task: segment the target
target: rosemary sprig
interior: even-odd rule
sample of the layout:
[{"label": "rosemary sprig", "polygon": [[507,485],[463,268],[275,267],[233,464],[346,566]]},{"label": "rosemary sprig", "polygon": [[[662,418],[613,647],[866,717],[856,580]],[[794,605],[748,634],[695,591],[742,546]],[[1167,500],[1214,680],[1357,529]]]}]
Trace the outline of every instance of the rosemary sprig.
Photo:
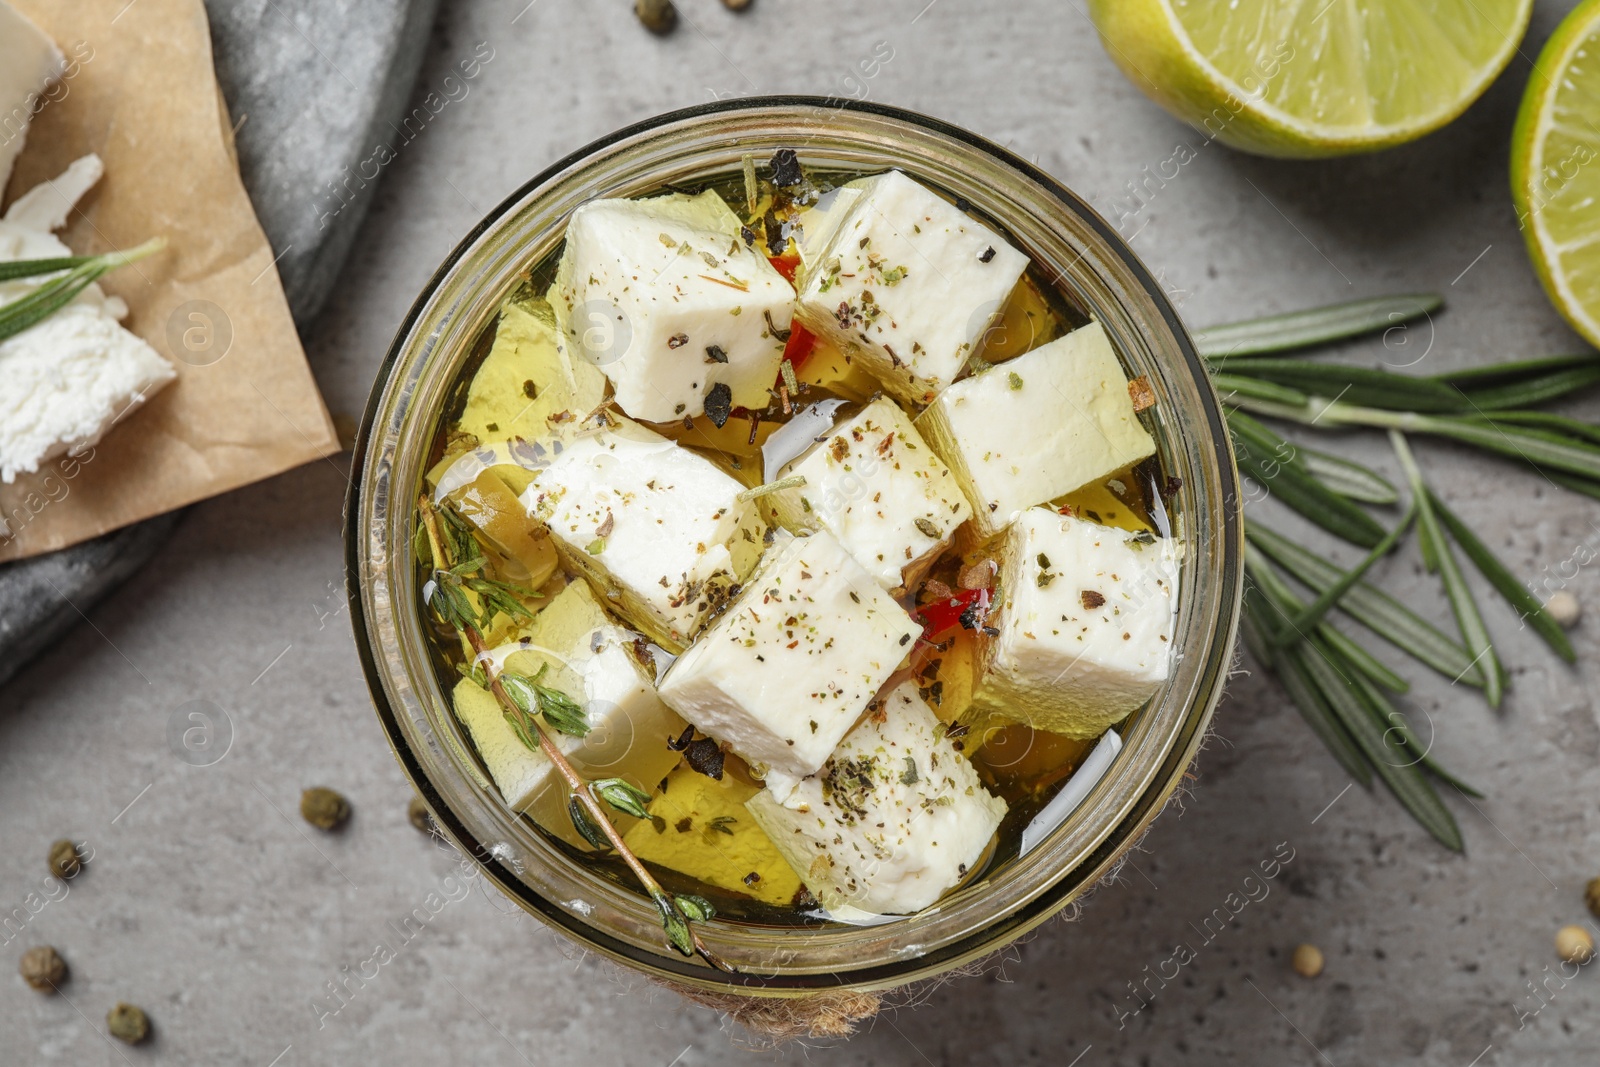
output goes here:
[{"label": "rosemary sprig", "polygon": [[165,246],[165,238],[155,238],[133,249],[85,257],[68,257],[15,261],[0,265],[0,281],[63,271],[26,295],[0,306],[0,342],[5,340],[35,325],[73,301],[84,289],[107,273],[155,253]]},{"label": "rosemary sprig", "polygon": [[[713,967],[732,973],[734,968],[706,946],[691,924],[709,921],[715,914],[711,903],[697,896],[668,894],[627,846],[601,803],[638,818],[647,818],[648,795],[618,777],[589,783],[579,774],[533,714],[534,707],[554,727],[550,711],[555,707],[558,719],[583,710],[571,700],[539,684],[543,671],[531,678],[507,674],[492,658],[481,630],[494,615],[486,606],[478,611],[460,591],[468,579],[466,570],[480,570],[477,580],[500,586],[480,573],[487,560],[469,524],[449,507],[436,508],[425,494],[418,499],[419,514],[432,559],[435,591],[427,600],[441,620],[457,629],[466,641],[513,730],[530,749],[544,753],[569,788],[569,814],[579,835],[595,847],[615,849],[654,903],[671,946],[686,956],[698,955]],[[448,587],[456,591],[441,598],[437,590]],[[512,696],[515,689],[523,699]]]},{"label": "rosemary sprig", "polygon": [[[1563,659],[1574,660],[1572,643],[1536,598],[1426,483],[1405,436],[1425,433],[1527,464],[1554,483],[1600,500],[1600,425],[1533,408],[1600,384],[1600,362],[1591,354],[1530,358],[1428,376],[1283,358],[1277,355],[1392,327],[1442,307],[1439,297],[1421,294],[1345,304],[1200,331],[1195,336],[1225,403],[1241,469],[1291,508],[1342,539],[1369,550],[1357,567],[1346,570],[1252,519],[1248,521],[1243,636],[1255,659],[1281,679],[1291,699],[1340,764],[1365,785],[1376,772],[1417,820],[1448,847],[1460,849],[1460,833],[1429,783],[1429,776],[1471,795],[1479,795],[1436,764],[1393,703],[1390,692],[1404,692],[1407,683],[1325,618],[1335,608],[1447,678],[1482,688],[1488,704],[1498,706],[1509,680],[1457,556],[1458,548],[1513,610]],[[1325,430],[1368,428],[1387,431],[1405,476],[1409,500],[1399,522],[1387,530],[1359,505],[1395,505],[1401,494],[1388,480],[1356,462],[1289,443],[1253,415]],[[1414,528],[1426,567],[1438,575],[1461,637],[1448,636],[1363,577]],[[1290,586],[1291,579],[1314,593],[1308,604]]]}]

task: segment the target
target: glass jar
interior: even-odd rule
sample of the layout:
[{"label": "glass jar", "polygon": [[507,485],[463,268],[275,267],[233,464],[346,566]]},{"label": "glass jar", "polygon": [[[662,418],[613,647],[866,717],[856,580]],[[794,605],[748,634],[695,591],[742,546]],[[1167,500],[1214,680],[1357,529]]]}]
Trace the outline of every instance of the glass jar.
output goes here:
[{"label": "glass jar", "polygon": [[[1242,527],[1230,440],[1203,363],[1157,283],[1113,229],[1076,196],[1027,162],[960,128],[895,108],[806,97],[771,97],[725,102],[673,112],[624,129],[561,160],[494,208],[443,262],[402,323],[378,375],[355,452],[355,475],[347,508],[347,580],[353,623],[371,694],[397,758],[434,811],[441,827],[510,898],[586,947],[652,975],[712,990],[783,996],[834,988],[877,989],[901,985],[981,958],[1064,908],[1106,874],[1160,812],[1194,756],[1227,676],[1240,602]],[[1182,482],[1175,495],[1175,530],[1184,543],[1173,670],[1152,703],[1119,728],[1125,743],[1105,775],[1065,821],[1023,857],[1009,860],[917,915],[875,927],[761,928],[717,919],[700,929],[707,946],[739,969],[730,976],[671,950],[648,898],[569,857],[506,806],[480,766],[437,681],[421,622],[410,524],[436,423],[470,350],[528,266],[557,246],[571,212],[589,198],[647,195],[675,182],[738,172],[745,153],[764,159],[782,147],[796,148],[805,164],[856,171],[899,168],[997,222],[1075,304],[1103,324],[1135,375],[1146,375],[1158,401],[1153,409],[1162,466]]]}]

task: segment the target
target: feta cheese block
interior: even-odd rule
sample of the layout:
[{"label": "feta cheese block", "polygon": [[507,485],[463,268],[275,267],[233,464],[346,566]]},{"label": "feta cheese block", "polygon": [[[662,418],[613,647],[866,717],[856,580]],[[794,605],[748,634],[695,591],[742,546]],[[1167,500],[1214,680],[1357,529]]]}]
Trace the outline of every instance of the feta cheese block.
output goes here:
[{"label": "feta cheese block", "polygon": [[616,419],[609,427],[565,442],[550,441],[548,465],[537,471],[520,498],[531,516],[546,523],[567,566],[580,572],[633,624],[670,651],[680,652],[699,631],[707,616],[754,567],[761,554],[764,529],[756,504],[738,499],[745,487],[705,459],[636,424]]},{"label": "feta cheese block", "polygon": [[[611,621],[587,585],[575,581],[553,598],[515,639],[486,653],[498,666],[530,678],[545,670],[539,681],[582,704],[591,730],[582,738],[546,727],[546,731],[579,772],[588,778],[622,777],[650,793],[681,759],[664,744],[664,738],[680,734],[686,724],[657,697],[651,672],[631,652],[636,635]],[[509,808],[529,814],[542,826],[574,845],[588,847],[569,822],[566,787],[543,752],[531,750],[515,735],[494,695],[465,676],[455,685],[454,707]]]},{"label": "feta cheese block", "polygon": [[777,472],[766,472],[768,482],[796,474],[807,479],[803,486],[777,491],[762,498],[780,524],[794,533],[828,530],[883,587],[899,593],[948,545],[955,529],[971,515],[967,499],[949,469],[919,435],[906,414],[894,402],[880,397],[821,437],[811,452]]},{"label": "feta cheese block", "polygon": [[639,200],[607,199],[588,202],[573,213],[551,295],[564,347],[600,369],[613,384],[618,405],[633,418],[663,422],[704,414],[710,397],[712,413],[723,419],[730,407],[764,408],[776,379],[791,319],[794,289],[766,258],[740,239],[740,221],[713,190],[693,197],[681,193]]},{"label": "feta cheese block", "polygon": [[800,778],[819,769],[882,685],[905,658],[922,627],[886,593],[829,532],[819,532],[806,538],[780,533],[737,599],[669,669],[661,685],[661,697],[699,730],[729,745],[760,777],[772,773]]},{"label": "feta cheese block", "polygon": [[0,199],[2,199],[15,161],[25,145],[28,128],[32,118],[43,102],[41,98],[50,82],[60,76],[65,65],[65,58],[52,40],[29,19],[4,0],[0,0]]},{"label": "feta cheese block", "polygon": [[[0,482],[8,483],[59,456],[95,445],[107,431],[176,377],[174,367],[143,340],[117,322],[128,314],[126,304],[91,283],[69,305],[31,327],[0,342]],[[0,222],[0,261],[71,256],[74,252],[48,231],[63,224],[72,204],[102,173],[99,158],[91,155],[74,163],[64,174],[17,199]],[[0,303],[8,303],[32,293],[52,276],[38,276],[0,282]]]},{"label": "feta cheese block", "polygon": [[1058,498],[1154,454],[1156,444],[1135,415],[1126,375],[1100,323],[1091,323],[1058,339],[950,387],[919,417],[918,426],[964,487],[974,511],[974,528],[983,537],[993,536],[1029,507]]},{"label": "feta cheese block", "polygon": [[899,171],[891,171],[852,184],[861,193],[829,213],[820,226],[830,239],[813,266],[808,264],[796,304],[796,316],[815,333],[831,340],[870,371],[889,393],[913,403],[926,403],[958,376],[1025,269],[1028,258],[993,231]]},{"label": "feta cheese block", "polygon": [[908,681],[893,690],[844,739],[819,772],[800,781],[782,802],[768,789],[748,800],[746,808],[825,909],[854,908],[877,914],[910,914],[928,907],[978,865],[1008,807],[984,788],[972,766],[945,736],[946,729]]},{"label": "feta cheese block", "polygon": [[986,620],[999,634],[980,639],[980,676],[973,698],[974,705],[1042,730],[1080,739],[1095,737],[1149,700],[1169,675],[1179,576],[1178,554],[1172,541],[1144,532],[1134,533],[1059,514],[1049,508],[1032,508],[1013,523],[1004,542],[999,603]]}]

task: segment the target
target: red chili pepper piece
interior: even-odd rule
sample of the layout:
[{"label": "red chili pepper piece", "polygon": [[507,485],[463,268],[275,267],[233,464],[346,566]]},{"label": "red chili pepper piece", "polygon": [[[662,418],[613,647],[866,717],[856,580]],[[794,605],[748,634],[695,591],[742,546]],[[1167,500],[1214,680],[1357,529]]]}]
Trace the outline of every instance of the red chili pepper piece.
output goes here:
[{"label": "red chili pepper piece", "polygon": [[779,256],[768,257],[771,264],[793,286],[797,271],[800,265],[800,258],[798,252],[792,249]]},{"label": "red chili pepper piece", "polygon": [[924,621],[924,639],[932,639],[960,623],[962,617],[975,603],[980,613],[987,612],[989,598],[987,590],[977,589],[972,590],[963,589],[954,591],[950,597],[919,606],[913,613]]},{"label": "red chili pepper piece", "polygon": [[816,338],[809,330],[797,321],[792,321],[790,329],[791,331],[782,358],[790,363],[797,371],[801,368],[815,347]]}]

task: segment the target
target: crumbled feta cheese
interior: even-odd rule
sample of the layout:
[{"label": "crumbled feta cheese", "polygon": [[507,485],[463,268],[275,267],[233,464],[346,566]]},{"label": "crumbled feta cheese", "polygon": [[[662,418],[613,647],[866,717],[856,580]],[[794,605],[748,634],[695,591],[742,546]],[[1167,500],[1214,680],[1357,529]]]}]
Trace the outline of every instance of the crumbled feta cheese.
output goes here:
[{"label": "crumbled feta cheese", "polygon": [[814,333],[833,341],[870,371],[893,396],[923,404],[956,378],[1025,269],[1028,259],[993,231],[897,170],[852,183],[860,194],[841,203],[812,228],[820,229],[829,242],[807,267],[795,313]]},{"label": "crumbled feta cheese", "polygon": [[704,414],[709,396],[717,390],[728,407],[764,408],[777,374],[791,320],[793,288],[765,257],[739,239],[740,221],[712,190],[693,198],[679,193],[639,200],[609,199],[588,202],[573,213],[550,301],[555,309],[563,345],[600,368],[613,383],[618,406],[635,418],[661,423]]},{"label": "crumbled feta cheese", "polygon": [[755,503],[738,500],[744,487],[705,459],[636,424],[616,419],[612,427],[565,442],[549,441],[550,459],[520,496],[530,515],[547,523],[567,564],[586,575],[598,590],[613,598],[624,617],[671,651],[681,651],[701,628],[707,616],[752,569],[760,556],[764,529]]},{"label": "crumbled feta cheese", "polygon": [[[0,342],[0,482],[9,483],[57,456],[94,446],[111,427],[177,376],[171,364],[140,338],[118,325],[128,308],[120,299],[106,296],[97,284],[91,284],[69,305],[26,330]],[[60,226],[76,199],[101,175],[99,158],[90,155],[76,162],[61,176],[18,198],[0,222],[0,261],[72,256],[72,251],[47,230],[35,226]],[[0,283],[0,303],[9,303],[34,291],[51,276],[35,276]]]},{"label": "crumbled feta cheese", "polygon": [[779,471],[766,473],[769,481],[797,474],[807,479],[803,486],[777,491],[764,498],[781,525],[795,533],[827,529],[878,582],[892,592],[902,590],[947,546],[954,531],[971,514],[965,495],[949,469],[923,440],[903,411],[891,400],[880,398],[818,439],[810,453]]},{"label": "crumbled feta cheese", "polygon": [[31,119],[43,102],[41,98],[50,82],[60,76],[65,64],[64,56],[46,34],[10,4],[0,0],[0,198],[3,196],[15,160],[22,151]]},{"label": "crumbled feta cheese", "polygon": [[737,599],[670,668],[661,686],[662,698],[699,729],[723,742],[754,767],[797,777],[816,772],[905,656],[922,628],[869,575],[831,534],[820,532],[803,539],[780,533]]},{"label": "crumbled feta cheese", "polygon": [[1008,807],[985,789],[971,765],[945,737],[945,728],[909,682],[892,690],[844,739],[819,772],[800,781],[782,802],[768,789],[746,802],[746,807],[825,909],[850,907],[881,914],[909,914],[931,906],[947,890],[959,883],[981,860]]},{"label": "crumbled feta cheese", "polygon": [[[545,727],[546,733],[585,777],[622,777],[649,792],[680,760],[662,741],[681,732],[686,724],[657,697],[651,674],[630,651],[636,635],[612,622],[585,583],[568,584],[513,640],[486,653],[495,664],[530,678],[546,667],[540,682],[582,704],[591,730],[582,738]],[[578,847],[588,847],[574,831],[567,813],[567,788],[543,752],[530,750],[513,731],[494,695],[464,676],[456,685],[453,704],[509,808],[529,814],[542,826]]]},{"label": "crumbled feta cheese", "polygon": [[974,511],[974,524],[981,537],[993,536],[1026,509],[1061,496],[1154,454],[1156,444],[1135,415],[1125,374],[1100,323],[1094,323],[950,387],[919,418],[918,425],[966,490]]},{"label": "crumbled feta cheese", "polygon": [[1092,738],[1146,702],[1169,675],[1179,573],[1176,548],[1169,539],[1129,532],[1061,515],[1047,508],[1031,508],[1012,524],[1004,544],[998,608],[986,621],[1000,632],[980,643],[981,674],[973,705],[1044,730],[1074,738]]}]

